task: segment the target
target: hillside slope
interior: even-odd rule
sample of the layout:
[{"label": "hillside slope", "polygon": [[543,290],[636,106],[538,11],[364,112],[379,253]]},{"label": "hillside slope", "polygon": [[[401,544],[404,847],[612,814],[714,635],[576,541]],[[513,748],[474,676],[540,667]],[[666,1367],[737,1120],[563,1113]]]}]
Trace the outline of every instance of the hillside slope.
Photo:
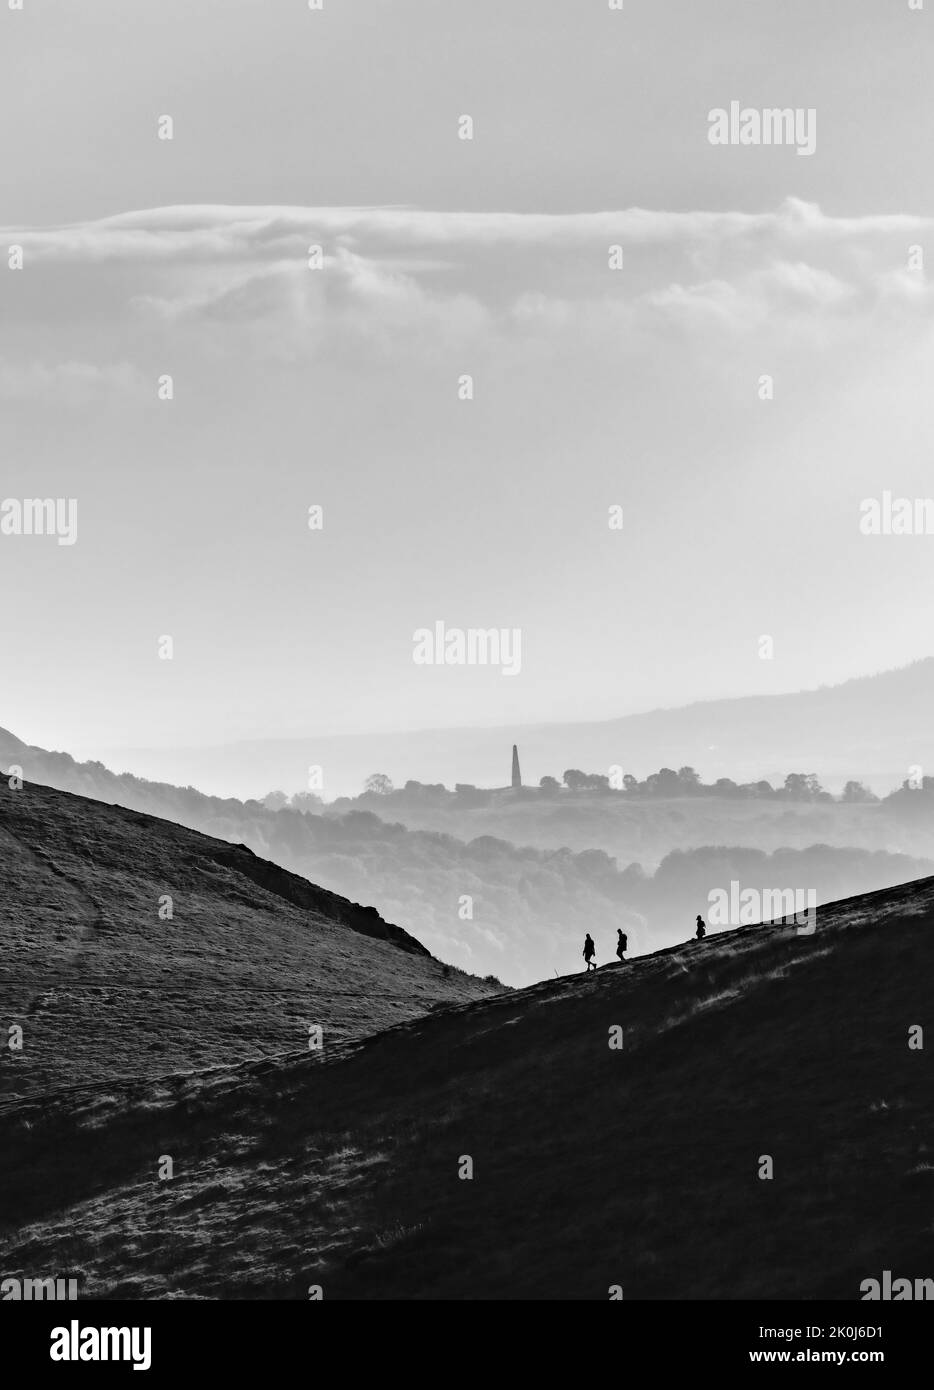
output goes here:
[{"label": "hillside slope", "polygon": [[13,1023],[24,1028],[22,1051],[0,1048],[0,1094],[20,1093],[121,1075],[150,1074],[260,1057],[307,1045],[309,1024],[320,1024],[330,1040],[356,1036],[417,1015],[437,1004],[485,996],[492,987],[441,965],[412,935],[382,920],[373,908],[360,907],[255,856],[250,850],[145,815],[30,783],[15,791],[0,780],[0,1028],[4,1042]]},{"label": "hillside slope", "polygon": [[[745,928],[496,998],[451,1007],[363,1040],[203,1074],[85,1088],[4,1107],[6,1214],[0,1234],[0,1266],[11,1275],[28,1267],[78,1275],[83,1297],[304,1297],[318,1283],[327,1298],[473,1298],[606,1299],[611,1285],[622,1285],[626,1298],[858,1298],[860,1281],[890,1268],[899,1277],[924,1277],[934,1270],[934,1100],[929,1051],[908,1048],[911,1027],[932,1028],[930,980],[934,971],[934,878],[822,908],[812,937],[781,925]],[[173,1179],[158,1180],[160,1154],[174,1160]],[[624,1029],[621,1051],[607,1045],[614,1026]],[[758,1176],[764,1154],[775,1164],[771,1180]],[[472,1180],[457,1176],[466,1155],[474,1161]]]}]

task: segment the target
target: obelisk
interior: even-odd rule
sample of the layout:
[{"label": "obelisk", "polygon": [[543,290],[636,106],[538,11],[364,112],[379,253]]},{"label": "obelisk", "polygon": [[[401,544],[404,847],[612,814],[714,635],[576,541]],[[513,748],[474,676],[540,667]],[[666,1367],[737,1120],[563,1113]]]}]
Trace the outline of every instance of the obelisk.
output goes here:
[{"label": "obelisk", "polygon": [[511,784],[513,789],[519,789],[522,785],[517,745],[513,745],[512,754],[512,769]]}]

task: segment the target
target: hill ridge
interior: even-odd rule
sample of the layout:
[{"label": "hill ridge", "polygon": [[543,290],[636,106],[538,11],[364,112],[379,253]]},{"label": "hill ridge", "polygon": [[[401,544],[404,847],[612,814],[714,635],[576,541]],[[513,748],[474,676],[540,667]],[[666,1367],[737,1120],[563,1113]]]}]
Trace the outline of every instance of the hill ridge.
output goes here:
[{"label": "hill ridge", "polygon": [[90,1079],[167,1072],[239,1058],[276,1054],[308,1041],[313,1026],[321,1026],[332,1043],[426,1011],[439,1002],[492,993],[491,984],[444,965],[410,934],[362,906],[263,860],[248,849],[159,818],[29,782],[15,791],[0,781],[0,1023],[25,1029],[21,1050],[0,1049],[0,1094],[47,1093],[76,1071]]}]

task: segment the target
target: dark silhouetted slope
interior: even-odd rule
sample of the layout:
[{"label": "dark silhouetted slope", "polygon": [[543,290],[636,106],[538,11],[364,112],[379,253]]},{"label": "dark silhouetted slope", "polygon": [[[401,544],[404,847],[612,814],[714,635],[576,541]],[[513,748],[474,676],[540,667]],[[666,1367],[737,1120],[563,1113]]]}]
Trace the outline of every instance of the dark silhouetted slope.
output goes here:
[{"label": "dark silhouetted slope", "polygon": [[[0,1251],[3,1269],[52,1269],[80,1277],[84,1296],[306,1297],[309,1284],[321,1284],[326,1298],[605,1298],[620,1284],[627,1298],[859,1298],[859,1282],[889,1269],[906,1278],[933,1275],[934,1111],[930,1050],[909,1050],[910,1028],[931,1028],[931,980],[934,975],[934,878],[824,907],[812,937],[780,925],[733,930],[621,965],[438,1011],[365,1039],[208,1073],[66,1091],[4,1108],[7,1215]],[[174,1157],[174,1178],[157,1180],[160,1154]],[[765,1154],[775,1165],[771,1181],[758,1177]],[[607,1045],[616,1026],[623,1028],[623,1050]],[[457,1177],[466,1156],[474,1163],[471,1181]]]},{"label": "dark silhouetted slope", "polygon": [[0,1093],[32,1091],[119,1076],[197,1068],[288,1051],[307,1042],[310,1025],[321,1025],[330,1040],[356,1036],[416,1015],[439,1003],[488,995],[491,986],[440,964],[415,938],[369,909],[350,902],[253,855],[252,851],[143,814],[29,783],[16,791],[0,780],[0,1029],[17,1023],[24,1031],[22,1051],[0,1048]]}]

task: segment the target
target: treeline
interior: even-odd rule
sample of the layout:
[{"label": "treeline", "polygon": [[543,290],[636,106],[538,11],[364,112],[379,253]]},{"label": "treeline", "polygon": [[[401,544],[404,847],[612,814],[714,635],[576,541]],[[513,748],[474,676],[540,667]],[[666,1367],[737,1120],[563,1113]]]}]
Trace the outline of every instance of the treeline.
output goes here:
[{"label": "treeline", "polygon": [[[727,777],[706,784],[692,767],[686,766],[679,769],[662,768],[641,781],[628,772],[615,775],[583,772],[577,769],[566,769],[560,781],[551,775],[542,777],[537,787],[523,787],[510,794],[528,799],[559,798],[578,792],[637,798],[716,797],[738,799],[764,799],[790,802],[859,803],[877,802],[880,798],[858,781],[849,780],[838,798],[825,790],[814,773],[789,773],[780,787],[764,780],[740,784]],[[331,810],[342,811],[358,804],[385,806],[396,804],[448,804],[471,808],[492,805],[501,792],[458,782],[452,792],[441,783],[425,784],[411,779],[398,789],[385,774],[375,774],[368,778],[360,796],[339,798],[329,806]],[[265,803],[276,808],[288,804],[302,810],[309,798],[307,792],[291,798],[278,791],[269,794]]]},{"label": "treeline", "polygon": [[904,780],[899,788],[884,799],[887,808],[900,820],[908,822],[916,821],[925,822],[934,820],[934,777],[920,775],[920,768],[916,774]]}]

